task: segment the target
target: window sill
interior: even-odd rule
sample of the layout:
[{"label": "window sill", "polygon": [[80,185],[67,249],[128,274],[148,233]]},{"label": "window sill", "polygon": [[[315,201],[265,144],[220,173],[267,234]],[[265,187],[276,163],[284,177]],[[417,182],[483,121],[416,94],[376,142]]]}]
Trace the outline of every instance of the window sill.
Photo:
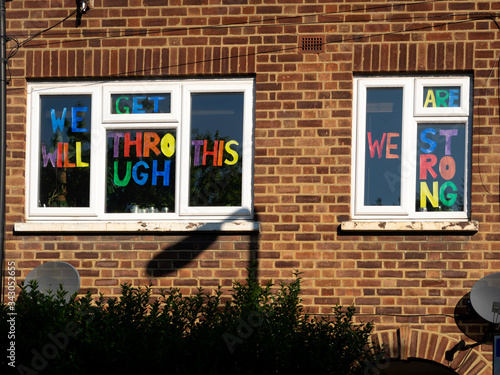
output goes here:
[{"label": "window sill", "polygon": [[369,232],[378,231],[408,232],[415,231],[440,232],[446,231],[455,232],[477,232],[479,225],[477,221],[441,221],[437,222],[425,221],[420,222],[416,221],[348,221],[341,223],[341,230],[347,232],[365,231]]},{"label": "window sill", "polygon": [[95,232],[149,232],[153,233],[172,232],[192,232],[196,231],[211,232],[254,232],[259,231],[260,226],[258,222],[242,220],[238,221],[200,222],[150,222],[146,221],[134,222],[96,222],[76,221],[54,222],[36,221],[21,223],[15,223],[14,228],[14,233],[56,232],[90,233]]}]

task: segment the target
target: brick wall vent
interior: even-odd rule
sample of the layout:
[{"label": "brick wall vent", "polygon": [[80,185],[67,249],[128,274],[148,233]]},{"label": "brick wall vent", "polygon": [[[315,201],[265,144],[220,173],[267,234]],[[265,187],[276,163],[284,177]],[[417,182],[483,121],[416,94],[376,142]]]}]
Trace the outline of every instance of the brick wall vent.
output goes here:
[{"label": "brick wall vent", "polygon": [[325,46],[325,40],[324,36],[301,36],[299,39],[299,48],[302,53],[319,53],[324,52]]}]

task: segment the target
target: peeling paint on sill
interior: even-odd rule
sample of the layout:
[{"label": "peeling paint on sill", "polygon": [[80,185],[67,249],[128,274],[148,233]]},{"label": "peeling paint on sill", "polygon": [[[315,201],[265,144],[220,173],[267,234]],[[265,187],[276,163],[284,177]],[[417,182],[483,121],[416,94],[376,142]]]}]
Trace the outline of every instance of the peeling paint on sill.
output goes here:
[{"label": "peeling paint on sill", "polygon": [[94,222],[88,221],[84,222],[80,221],[53,222],[37,221],[14,224],[14,232],[20,234],[24,233],[63,232],[88,233],[97,232],[103,233],[108,232],[190,232],[196,231],[213,232],[219,231],[224,232],[238,231],[243,232],[255,232],[260,230],[260,226],[258,222],[252,221],[240,220],[236,221],[204,222],[149,222],[145,221],[135,222]]},{"label": "peeling paint on sill", "polygon": [[349,221],[341,223],[341,230],[346,232],[355,231],[393,231],[397,232],[404,231],[431,231],[429,232],[450,231],[478,232],[478,221],[447,221],[431,222],[427,221],[423,222],[407,221]]}]

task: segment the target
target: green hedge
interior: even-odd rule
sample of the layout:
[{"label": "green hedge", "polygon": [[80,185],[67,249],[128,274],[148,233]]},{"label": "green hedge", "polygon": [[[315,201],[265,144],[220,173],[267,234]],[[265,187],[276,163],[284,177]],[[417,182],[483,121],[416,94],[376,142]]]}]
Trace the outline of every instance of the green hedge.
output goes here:
[{"label": "green hedge", "polygon": [[[66,301],[64,290],[48,295],[41,294],[33,283],[29,289],[23,288],[15,304],[15,316],[6,303],[1,306],[3,348],[2,366],[16,374],[190,374],[314,374],[343,375],[366,374],[380,356],[382,349],[369,343],[369,337],[374,327],[371,323],[353,324],[354,307],[334,306],[330,319],[318,319],[305,313],[300,296],[302,279],[296,273],[294,282],[280,285],[273,293],[273,284],[262,286],[254,280],[251,272],[245,283],[234,282],[231,299],[224,304],[221,287],[208,294],[201,289],[195,295],[183,296],[177,288],[164,291],[159,298],[153,300],[151,287],[135,288],[128,284],[122,285],[121,298],[92,298],[91,293],[79,298],[75,295]],[[15,362],[8,356],[15,353]]]}]

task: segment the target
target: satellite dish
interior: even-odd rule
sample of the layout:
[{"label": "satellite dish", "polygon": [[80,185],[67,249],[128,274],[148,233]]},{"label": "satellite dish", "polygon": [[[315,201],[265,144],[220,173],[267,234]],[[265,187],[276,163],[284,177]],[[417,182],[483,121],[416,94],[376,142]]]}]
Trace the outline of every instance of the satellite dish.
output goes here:
[{"label": "satellite dish", "polygon": [[475,310],[470,301],[470,291],[460,299],[455,307],[454,314],[455,323],[462,332],[464,334],[471,339],[477,342],[492,344],[494,336],[500,334],[500,327],[497,325],[490,322],[480,316]]},{"label": "satellite dish", "polygon": [[80,276],[75,267],[68,263],[56,261],[54,262],[48,262],[34,268],[28,275],[23,285],[27,285],[30,281],[35,280],[38,282],[38,290],[44,294],[48,294],[48,291],[52,291],[54,295],[59,288],[59,285],[62,285],[63,289],[68,292],[66,296],[66,300],[69,300],[70,296],[80,289]]},{"label": "satellite dish", "polygon": [[500,323],[500,272],[497,272],[484,277],[475,283],[470,293],[470,297],[471,303],[475,311],[484,319],[492,323]]}]

